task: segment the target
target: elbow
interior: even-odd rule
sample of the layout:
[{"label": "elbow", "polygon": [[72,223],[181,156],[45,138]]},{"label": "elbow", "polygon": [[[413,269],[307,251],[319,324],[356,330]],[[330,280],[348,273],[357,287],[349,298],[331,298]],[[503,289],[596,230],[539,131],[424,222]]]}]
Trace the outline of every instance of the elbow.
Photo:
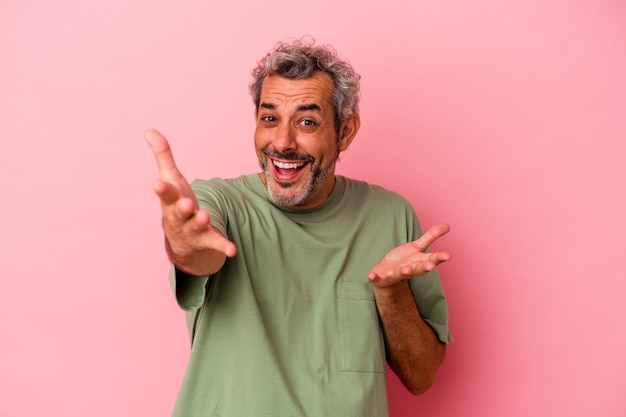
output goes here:
[{"label": "elbow", "polygon": [[435,375],[434,373],[431,375],[422,375],[418,378],[412,381],[403,381],[403,383],[406,388],[412,395],[417,396],[422,394],[426,392],[430,388],[431,388],[434,383],[435,379]]},{"label": "elbow", "polygon": [[434,385],[439,366],[444,356],[441,356],[435,363],[431,363],[429,366],[417,367],[419,366],[413,367],[413,372],[396,372],[404,386],[412,395],[417,396],[423,394]]}]

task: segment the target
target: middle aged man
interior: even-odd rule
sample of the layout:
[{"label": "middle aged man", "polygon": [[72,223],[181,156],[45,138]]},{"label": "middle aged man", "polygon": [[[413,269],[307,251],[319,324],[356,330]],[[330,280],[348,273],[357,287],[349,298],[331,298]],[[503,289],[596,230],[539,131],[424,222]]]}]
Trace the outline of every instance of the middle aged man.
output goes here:
[{"label": "middle aged man", "polygon": [[171,276],[179,305],[186,311],[193,348],[173,416],[324,416],[384,416],[388,415],[385,376],[385,359],[410,391],[417,395],[430,387],[444,355],[445,344],[452,341],[447,325],[447,307],[435,266],[451,258],[447,252],[428,253],[427,247],[450,229],[445,223],[433,227],[423,234],[410,204],[399,195],[366,183],[334,174],[339,154],[347,149],[359,130],[359,75],[330,48],[303,40],[280,44],[257,64],[250,89],[256,108],[255,148],[262,172],[231,179],[196,180],[190,186],[175,165],[169,146],[162,134],[150,129],[145,136],[158,163],[160,178],[152,185],[161,202],[167,253],[173,265]]}]

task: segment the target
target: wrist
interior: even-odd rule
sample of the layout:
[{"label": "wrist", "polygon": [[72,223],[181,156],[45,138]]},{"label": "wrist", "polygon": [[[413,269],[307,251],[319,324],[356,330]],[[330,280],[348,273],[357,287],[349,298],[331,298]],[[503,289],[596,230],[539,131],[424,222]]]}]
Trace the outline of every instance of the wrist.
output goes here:
[{"label": "wrist", "polygon": [[169,240],[165,239],[166,252],[171,263],[179,270],[189,275],[201,277],[212,275],[221,269],[226,259],[226,255],[220,252],[210,249],[206,249],[201,251],[197,250],[181,255],[180,252],[175,252],[171,246]]},{"label": "wrist", "polygon": [[406,295],[410,295],[412,300],[412,296],[408,282],[408,281],[404,280],[399,282],[392,285],[388,286],[381,287],[374,284],[373,285],[374,292],[376,300],[395,300],[401,297],[405,297]]}]

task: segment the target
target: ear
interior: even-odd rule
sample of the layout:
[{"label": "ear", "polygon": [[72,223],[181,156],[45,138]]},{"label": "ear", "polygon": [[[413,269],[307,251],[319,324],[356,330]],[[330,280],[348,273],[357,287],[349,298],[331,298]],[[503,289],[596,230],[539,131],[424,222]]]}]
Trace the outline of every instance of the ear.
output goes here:
[{"label": "ear", "polygon": [[343,121],[340,127],[338,137],[338,144],[339,152],[345,151],[349,146],[352,141],[355,137],[360,127],[360,117],[358,113],[354,113],[347,118],[347,119]]}]

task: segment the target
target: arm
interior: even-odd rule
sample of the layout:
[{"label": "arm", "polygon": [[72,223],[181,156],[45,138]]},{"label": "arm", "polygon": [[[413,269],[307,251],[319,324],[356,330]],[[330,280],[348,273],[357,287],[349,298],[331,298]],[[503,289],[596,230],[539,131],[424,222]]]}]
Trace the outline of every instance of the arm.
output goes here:
[{"label": "arm", "polygon": [[420,239],[400,246],[389,252],[370,272],[368,277],[373,284],[377,307],[384,334],[388,363],[409,391],[416,396],[424,392],[433,384],[436,372],[444,357],[445,345],[439,341],[435,333],[421,318],[408,284],[408,279],[422,275],[432,270],[440,263],[451,259],[447,252],[425,253],[426,249],[437,239],[449,231],[449,225],[441,224],[429,229]]},{"label": "arm", "polygon": [[180,270],[190,275],[203,276],[210,275],[218,271],[224,264],[226,257],[233,257],[236,252],[236,247],[211,225],[209,213],[199,209],[198,202],[189,184],[177,168],[168,142],[160,133],[154,130],[148,130],[145,134],[145,138],[155,157],[159,170],[159,179],[153,183],[153,188],[161,203],[163,228],[165,237],[166,249],[170,261]]}]

